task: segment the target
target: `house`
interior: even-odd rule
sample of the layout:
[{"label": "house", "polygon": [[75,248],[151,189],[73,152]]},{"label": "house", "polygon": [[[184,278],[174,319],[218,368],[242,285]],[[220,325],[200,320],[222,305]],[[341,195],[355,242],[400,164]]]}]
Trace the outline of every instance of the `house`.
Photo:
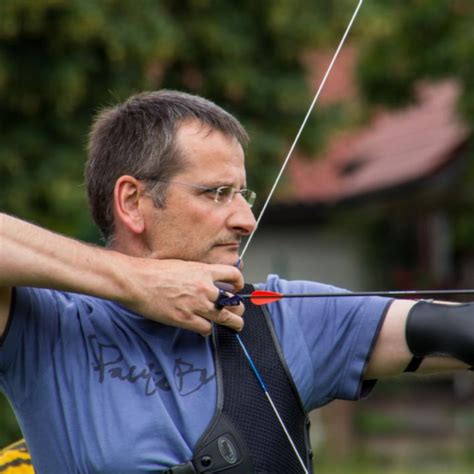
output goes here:
[{"label": "house", "polygon": [[[457,114],[457,104],[461,88],[453,79],[439,83],[419,85],[416,103],[400,110],[379,112],[364,128],[334,136],[323,155],[312,159],[295,154],[286,171],[286,193],[270,204],[245,259],[246,277],[252,281],[259,281],[268,273],[276,272],[290,278],[316,279],[352,289],[382,289],[370,275],[371,270],[366,262],[367,233],[357,227],[358,217],[375,225],[379,220],[390,234],[379,235],[382,242],[380,252],[391,252],[394,245],[410,246],[405,267],[393,268],[392,275],[381,279],[400,288],[412,289],[420,283],[419,274],[431,275],[424,283],[438,285],[455,283],[450,235],[450,210],[460,197],[459,182],[469,163],[468,145],[470,130]],[[403,234],[408,226],[414,231],[408,236]],[[334,221],[340,217],[344,225]]]}]

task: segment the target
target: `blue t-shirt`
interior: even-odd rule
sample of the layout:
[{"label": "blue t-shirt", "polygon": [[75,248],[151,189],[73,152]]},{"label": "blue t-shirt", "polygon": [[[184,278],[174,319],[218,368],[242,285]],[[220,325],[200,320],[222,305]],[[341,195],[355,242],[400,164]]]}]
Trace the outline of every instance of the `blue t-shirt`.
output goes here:
[{"label": "blue t-shirt", "polygon": [[[210,338],[204,338],[190,331],[166,326],[143,318],[116,303],[87,296],[41,289],[16,288],[7,332],[0,346],[0,387],[12,403],[31,452],[36,471],[40,473],[78,472],[127,473],[163,470],[190,459],[195,445],[211,420],[216,406],[216,389],[213,356]],[[337,399],[359,399],[372,385],[362,383],[363,372],[390,301],[383,298],[313,298],[287,299],[267,306],[288,365],[307,411]],[[317,283],[298,281],[288,282],[271,275],[260,288],[282,292],[331,292],[339,289]]]}]

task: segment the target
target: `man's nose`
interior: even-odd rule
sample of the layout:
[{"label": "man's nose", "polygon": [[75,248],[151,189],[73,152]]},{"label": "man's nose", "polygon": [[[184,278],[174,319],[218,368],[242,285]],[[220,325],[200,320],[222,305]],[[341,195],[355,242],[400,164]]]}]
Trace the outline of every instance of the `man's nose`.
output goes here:
[{"label": "man's nose", "polygon": [[236,194],[233,200],[229,205],[232,211],[229,217],[229,226],[238,231],[241,235],[249,235],[254,229],[256,225],[256,220],[251,208],[247,202],[242,195]]}]

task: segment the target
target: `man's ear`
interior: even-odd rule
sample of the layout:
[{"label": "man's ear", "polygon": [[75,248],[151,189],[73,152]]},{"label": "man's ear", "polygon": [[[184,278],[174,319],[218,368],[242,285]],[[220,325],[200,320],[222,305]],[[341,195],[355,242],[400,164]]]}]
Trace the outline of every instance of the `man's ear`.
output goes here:
[{"label": "man's ear", "polygon": [[141,234],[145,229],[145,217],[143,214],[143,207],[140,203],[144,196],[143,187],[140,181],[133,177],[128,175],[122,175],[116,182],[114,190],[114,212],[118,221],[131,232],[135,234]]}]

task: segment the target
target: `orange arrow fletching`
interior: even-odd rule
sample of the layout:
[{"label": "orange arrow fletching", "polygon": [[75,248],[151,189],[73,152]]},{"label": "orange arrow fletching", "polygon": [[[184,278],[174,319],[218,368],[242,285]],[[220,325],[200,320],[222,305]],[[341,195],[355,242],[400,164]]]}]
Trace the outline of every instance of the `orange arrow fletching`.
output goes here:
[{"label": "orange arrow fletching", "polygon": [[281,293],[271,291],[261,290],[256,290],[251,294],[250,301],[255,305],[262,305],[270,303],[279,301],[284,295]]}]

